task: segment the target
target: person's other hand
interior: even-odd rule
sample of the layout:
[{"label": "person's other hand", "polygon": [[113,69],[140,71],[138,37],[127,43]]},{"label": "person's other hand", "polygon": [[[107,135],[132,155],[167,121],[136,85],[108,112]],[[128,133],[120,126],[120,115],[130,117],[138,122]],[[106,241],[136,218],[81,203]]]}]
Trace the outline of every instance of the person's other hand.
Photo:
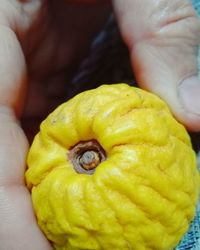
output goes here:
[{"label": "person's other hand", "polygon": [[124,41],[125,41],[129,48],[133,69],[138,83],[141,87],[157,94],[167,102],[177,119],[181,121],[188,129],[196,131],[200,131],[200,82],[197,76],[197,46],[200,41],[200,22],[197,17],[190,1],[186,0],[113,0],[113,4]]}]

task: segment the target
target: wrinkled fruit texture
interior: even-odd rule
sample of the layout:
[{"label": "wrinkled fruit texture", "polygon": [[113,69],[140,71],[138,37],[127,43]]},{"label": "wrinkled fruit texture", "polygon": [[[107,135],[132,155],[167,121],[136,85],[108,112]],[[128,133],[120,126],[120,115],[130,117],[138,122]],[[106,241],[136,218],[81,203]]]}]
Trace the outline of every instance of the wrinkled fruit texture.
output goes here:
[{"label": "wrinkled fruit texture", "polygon": [[[115,84],[111,85],[103,85],[95,89],[83,92],[60,106],[43,121],[31,147],[28,157],[28,169],[26,173],[27,186],[31,189],[33,205],[40,228],[52,243],[55,249],[64,250],[92,249],[97,250],[171,250],[176,246],[188,228],[190,222],[194,215],[198,196],[200,179],[196,164],[196,158],[191,146],[190,139],[184,127],[175,120],[164,102],[152,94],[140,89],[123,84]],[[97,166],[93,174],[81,174],[76,172],[69,156],[70,150],[76,143],[96,140],[105,151],[106,159]]]}]

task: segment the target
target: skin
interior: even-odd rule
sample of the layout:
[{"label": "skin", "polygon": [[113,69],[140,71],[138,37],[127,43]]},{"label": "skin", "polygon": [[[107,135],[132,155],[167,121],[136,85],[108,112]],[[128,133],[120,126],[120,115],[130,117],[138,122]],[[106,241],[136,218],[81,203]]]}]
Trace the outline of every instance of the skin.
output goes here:
[{"label": "skin", "polygon": [[[60,88],[58,82],[64,81],[63,72],[70,72],[84,54],[87,49],[92,38],[104,22],[109,14],[110,10],[109,3],[96,1],[80,1],[75,4],[71,1],[13,0],[1,0],[0,6],[0,122],[0,234],[1,250],[48,250],[53,249],[38,228],[33,212],[29,193],[24,184],[25,157],[28,149],[27,130],[23,131],[20,125],[22,119],[44,117],[55,104],[48,104],[44,94],[46,83],[53,85],[56,81],[56,89]],[[176,117],[191,130],[200,131],[200,86],[197,76],[196,48],[199,42],[200,24],[189,1],[183,0],[145,0],[141,1],[133,0],[113,0],[112,5],[116,15],[122,36],[130,51],[130,55],[134,73],[141,87],[158,94],[168,103]]]}]

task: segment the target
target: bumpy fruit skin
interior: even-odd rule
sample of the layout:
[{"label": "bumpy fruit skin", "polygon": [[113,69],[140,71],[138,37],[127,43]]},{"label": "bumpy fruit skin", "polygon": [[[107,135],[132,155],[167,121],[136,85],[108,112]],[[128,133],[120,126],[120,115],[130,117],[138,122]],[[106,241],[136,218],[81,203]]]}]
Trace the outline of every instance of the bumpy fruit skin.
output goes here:
[{"label": "bumpy fruit skin", "polygon": [[[170,250],[174,248],[188,228],[190,222],[194,215],[198,196],[200,179],[196,164],[196,158],[191,146],[190,139],[184,127],[174,119],[165,103],[152,94],[125,84],[115,84],[111,85],[103,85],[95,89],[81,93],[60,106],[43,121],[39,132],[35,138],[28,156],[28,169],[26,173],[27,186],[31,189],[33,205],[40,228],[58,250],[77,250],[81,249],[104,250]],[[106,153],[106,160],[100,163],[92,175],[80,174],[75,171],[72,163],[69,158],[69,150],[78,143],[91,140],[97,140]]]}]

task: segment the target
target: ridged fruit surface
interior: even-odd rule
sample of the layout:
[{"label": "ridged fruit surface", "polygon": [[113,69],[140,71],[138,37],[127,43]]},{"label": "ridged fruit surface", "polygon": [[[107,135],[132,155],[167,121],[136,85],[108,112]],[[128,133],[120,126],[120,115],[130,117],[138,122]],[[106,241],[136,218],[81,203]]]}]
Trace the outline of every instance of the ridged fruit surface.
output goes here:
[{"label": "ridged fruit surface", "polygon": [[183,235],[187,230],[195,212],[200,184],[200,179],[196,162],[196,157],[191,145],[190,138],[184,127],[174,119],[165,103],[154,95],[138,88],[131,87],[126,84],[115,84],[111,85],[103,85],[95,89],[82,92],[67,102],[61,105],[42,122],[39,132],[36,136],[28,154],[28,168],[26,174],[26,182],[31,191],[34,210],[41,229],[57,250],[161,250],[172,250],[178,243]]}]

